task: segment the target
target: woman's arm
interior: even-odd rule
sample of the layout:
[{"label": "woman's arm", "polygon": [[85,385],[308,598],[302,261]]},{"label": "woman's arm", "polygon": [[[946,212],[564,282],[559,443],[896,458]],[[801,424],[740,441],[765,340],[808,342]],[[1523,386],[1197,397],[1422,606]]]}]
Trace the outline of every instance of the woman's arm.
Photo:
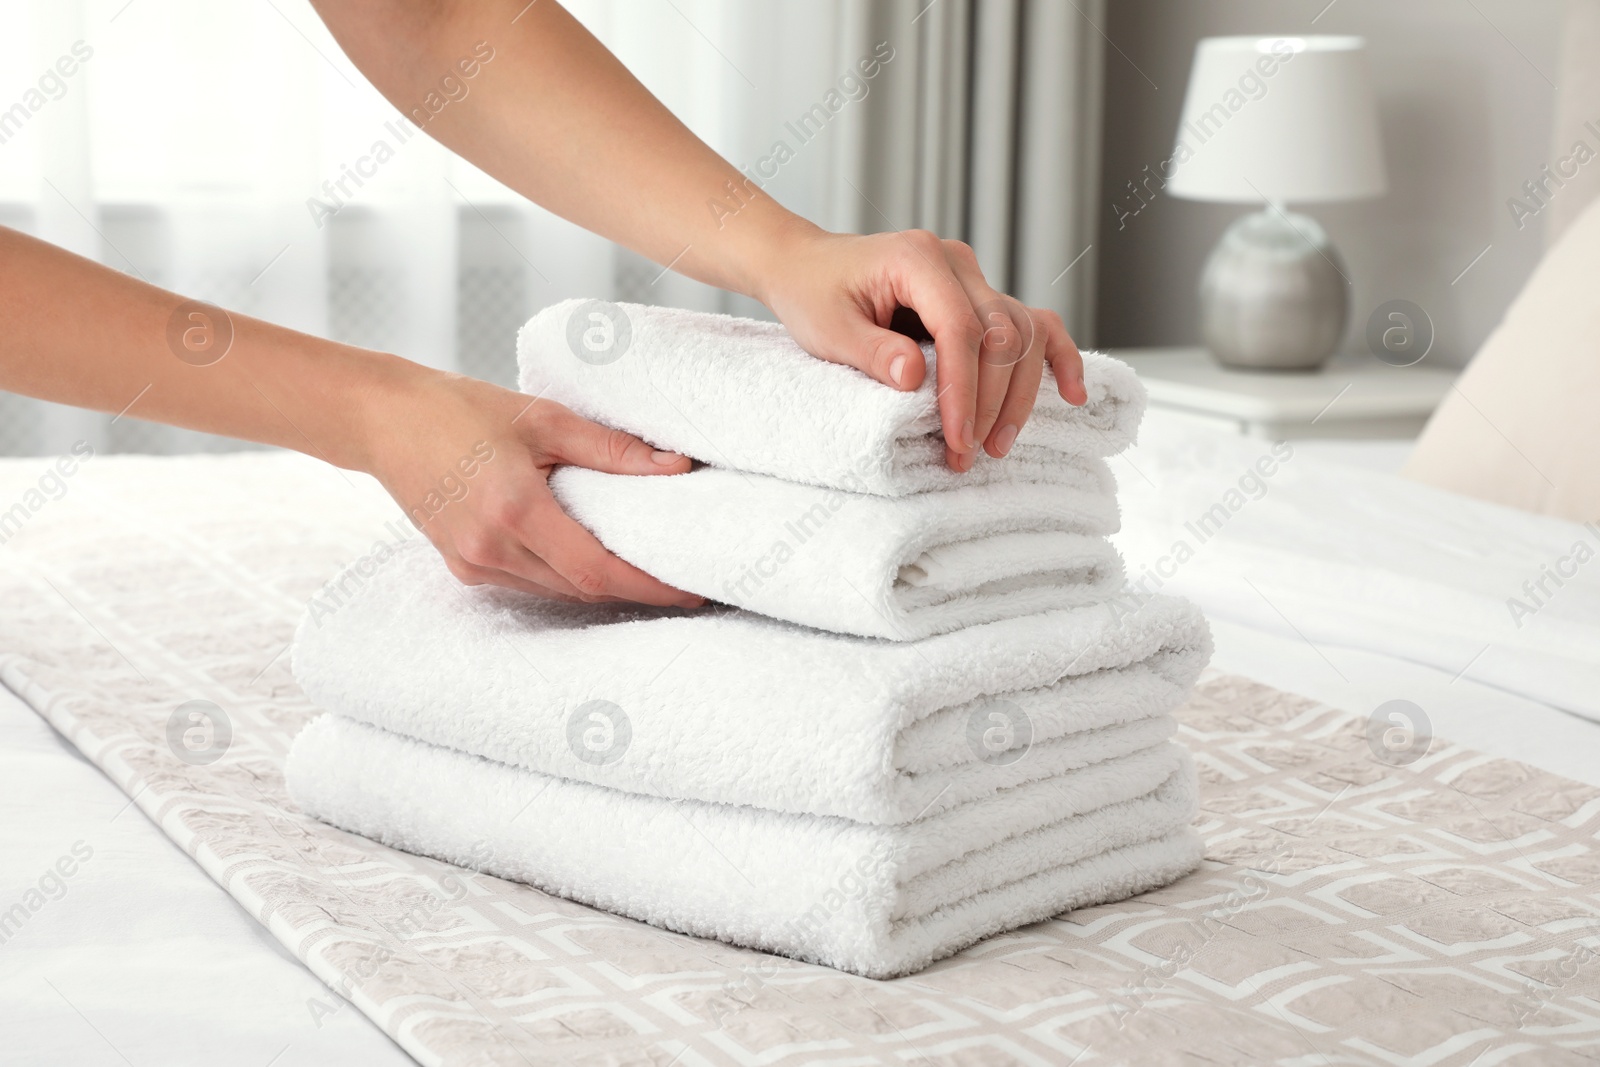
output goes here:
[{"label": "woman's arm", "polygon": [[[27,395],[295,449],[339,466],[373,473],[441,552],[454,574],[471,585],[490,582],[566,599],[623,599],[655,604],[696,605],[700,599],[667,586],[608,553],[586,530],[562,512],[544,481],[553,464],[568,463],[625,474],[681,473],[691,466],[686,457],[654,451],[636,438],[585,421],[560,405],[412,363],[398,357],[339,344],[195,303],[16,232],[0,227],[0,388]],[[441,494],[441,485],[465,486],[465,496]]]},{"label": "woman's arm", "polygon": [[[901,389],[917,388],[926,373],[918,346],[887,328],[897,305],[913,308],[934,337],[939,365],[942,422],[952,468],[969,470],[976,445],[1002,456],[1032,410],[1045,358],[1053,362],[1064,398],[1083,403],[1081,360],[1058,317],[1047,311],[1027,311],[986,284],[969,247],[919,231],[861,237],[827,233],[783,208],[692,134],[555,0],[312,0],[347,55],[402,113],[421,121],[426,132],[537,204],[696,279],[759,299],[772,309],[804,347],[818,357],[849,364]],[[709,211],[707,202],[725,199],[732,188],[746,204],[732,217]],[[445,80],[459,88],[473,69],[467,95],[436,110],[428,105],[450,97]]]}]

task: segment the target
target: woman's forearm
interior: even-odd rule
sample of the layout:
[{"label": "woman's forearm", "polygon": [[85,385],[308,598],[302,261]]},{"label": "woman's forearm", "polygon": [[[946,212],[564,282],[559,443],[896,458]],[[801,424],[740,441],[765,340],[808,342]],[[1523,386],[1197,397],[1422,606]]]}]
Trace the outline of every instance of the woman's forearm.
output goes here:
[{"label": "woman's forearm", "polygon": [[367,419],[377,395],[419,369],[400,358],[319,339],[251,318],[207,308],[13,230],[0,228],[0,388],[53,401],[296,449],[348,468],[366,468]]},{"label": "woman's forearm", "polygon": [[913,309],[934,341],[942,432],[951,469],[970,470],[978,447],[1004,456],[1030,413],[1045,361],[1055,366],[1058,389],[1072,403],[1084,403],[1080,357],[1058,315],[1024,308],[989,285],[969,247],[924,231],[862,236],[829,234],[786,210],[691,133],[555,0],[312,0],[347,55],[388,99],[435,138],[530,200],[690,277],[756,298],[767,306],[811,355],[852,366],[897,389],[920,388],[929,368],[917,344],[891,328],[898,308]]},{"label": "woman's forearm", "polygon": [[379,353],[326,341],[189,301],[14,231],[0,228],[0,388],[50,400],[286,447],[375,476],[439,550],[453,573],[469,584],[491,582],[551,597],[592,600],[620,598],[655,604],[697,605],[700,599],[672,589],[616,558],[560,510],[545,481],[551,466],[566,462],[629,475],[682,473],[690,462],[583,420],[556,404]]},{"label": "woman's forearm", "polygon": [[[815,227],[783,208],[695,136],[659,102],[569,13],[551,0],[482,0],[476,3],[431,3],[424,0],[313,0],[342,48],[388,100],[437,139],[534,203],[700,281],[761,298],[761,283],[787,232],[815,231]],[[712,202],[743,204],[731,218],[707,207]]]}]

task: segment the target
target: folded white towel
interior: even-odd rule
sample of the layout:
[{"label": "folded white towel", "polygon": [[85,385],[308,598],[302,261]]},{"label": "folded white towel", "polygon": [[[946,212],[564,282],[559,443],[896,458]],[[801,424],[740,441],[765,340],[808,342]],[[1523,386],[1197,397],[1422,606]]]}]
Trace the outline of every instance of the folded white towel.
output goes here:
[{"label": "folded white towel", "polygon": [[1061,475],[1060,459],[1111,456],[1132,443],[1145,405],[1144,388],[1126,364],[1097,353],[1084,353],[1087,405],[1075,408],[1060,398],[1048,369],[1035,408],[1007,457],[997,461],[979,451],[973,469],[962,476],[946,468],[936,400],[935,361],[927,347],[929,372],[920,390],[904,393],[876,382],[860,372],[807,355],[779,324],[676,309],[574,300],[549,306],[525,324],[517,340],[522,390],[560,402],[583,416],[717,466],[774,475],[791,481],[889,496],[1003,479],[1049,481]]},{"label": "folded white towel", "polygon": [[1189,823],[1195,811],[1195,774],[1186,752],[1169,743],[1064,776],[1034,783],[902,826],[874,827],[836,818],[780,814],[739,806],[666,800],[545,776],[402,737],[329,714],[310,725],[294,742],[286,769],[289,792],[301,807],[322,820],[396,847],[487,871],[663,927],[767,950],[879,978],[908,973],[989,935],[1079,907],[1120,898],[1170,882],[1196,867],[1202,849]]},{"label": "folded white towel", "polygon": [[314,599],[292,650],[294,673],[310,700],[322,708],[420,739],[540,772],[645,793],[884,823],[900,822],[1162,741],[1173,732],[1168,712],[1183,700],[1211,651],[1209,633],[1201,615],[1184,601],[1160,597],[1125,615],[1115,602],[1004,620],[904,644],[828,634],[726,608],[692,613],[614,605],[566,605],[492,587],[462,588],[429,545],[416,540],[347,570]]},{"label": "folded white towel", "polygon": [[1116,528],[1115,492],[1103,460],[1090,460],[1080,467],[1082,486],[999,483],[894,498],[839,491],[709,467],[676,476],[629,477],[566,466],[556,471],[550,484],[562,506],[615,554],[671,585],[758,613],[839,633],[909,640],[981,623],[1112,598],[1125,581],[1120,558],[1105,536]]}]

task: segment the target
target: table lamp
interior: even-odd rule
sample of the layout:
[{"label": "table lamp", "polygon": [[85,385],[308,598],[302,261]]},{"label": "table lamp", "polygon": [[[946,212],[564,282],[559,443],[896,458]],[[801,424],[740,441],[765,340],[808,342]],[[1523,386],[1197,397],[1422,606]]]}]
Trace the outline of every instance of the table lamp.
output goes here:
[{"label": "table lamp", "polygon": [[1166,192],[1183,199],[1264,205],[1263,210],[1241,217],[1228,228],[1207,260],[1200,283],[1201,334],[1208,348],[1223,365],[1260,370],[1311,369],[1319,365],[1339,346],[1349,309],[1348,272],[1322,227],[1310,217],[1287,211],[1288,203],[1344,201],[1379,196],[1386,190],[1385,165],[1364,39],[1348,36],[1224,37],[1202,39],[1197,45],[1171,165],[1166,170]]}]

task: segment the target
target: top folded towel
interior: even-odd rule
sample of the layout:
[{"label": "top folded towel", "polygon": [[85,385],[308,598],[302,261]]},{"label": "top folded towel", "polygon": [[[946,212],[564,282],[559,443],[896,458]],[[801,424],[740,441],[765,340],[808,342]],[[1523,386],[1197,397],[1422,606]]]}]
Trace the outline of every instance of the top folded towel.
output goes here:
[{"label": "top folded towel", "polygon": [[1033,413],[1008,456],[998,461],[979,451],[972,471],[960,475],[946,468],[937,410],[935,362],[930,345],[924,347],[929,369],[921,389],[899,392],[856,370],[809,356],[779,324],[715,314],[593,300],[570,300],[545,308],[522,328],[518,342],[521,390],[557,401],[581,415],[716,466],[768,474],[795,482],[888,496],[1004,480],[1051,482],[1062,457],[1105,457],[1121,451],[1133,442],[1145,405],[1144,387],[1126,364],[1095,352],[1083,353],[1088,403],[1076,408],[1060,398],[1048,369]]}]

